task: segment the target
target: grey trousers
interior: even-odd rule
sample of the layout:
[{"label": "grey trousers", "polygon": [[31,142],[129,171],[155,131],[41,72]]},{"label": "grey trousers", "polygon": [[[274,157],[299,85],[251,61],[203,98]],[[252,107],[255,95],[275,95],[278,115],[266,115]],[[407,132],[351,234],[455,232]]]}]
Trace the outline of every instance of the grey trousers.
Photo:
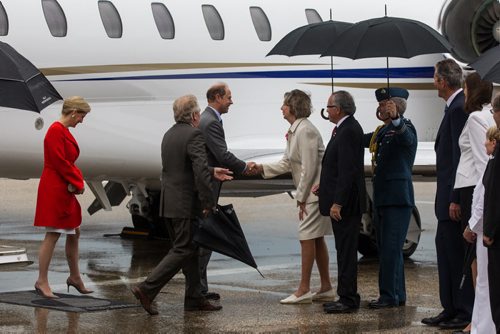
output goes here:
[{"label": "grey trousers", "polygon": [[152,301],[165,285],[182,269],[186,279],[185,297],[184,306],[197,306],[205,299],[201,293],[200,277],[198,255],[198,247],[192,242],[192,229],[195,222],[188,218],[166,218],[166,225],[172,241],[172,247],[167,254],[153,270],[143,283],[139,284],[139,287]]}]

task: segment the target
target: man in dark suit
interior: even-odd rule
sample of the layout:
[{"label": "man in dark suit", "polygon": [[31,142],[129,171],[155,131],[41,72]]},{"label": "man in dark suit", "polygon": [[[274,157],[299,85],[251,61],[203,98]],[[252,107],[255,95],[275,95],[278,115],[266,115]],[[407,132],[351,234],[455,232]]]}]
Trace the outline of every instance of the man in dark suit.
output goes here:
[{"label": "man in dark suit", "polygon": [[[500,287],[494,283],[500,281],[500,208],[498,204],[500,196],[500,142],[497,141],[493,159],[489,160],[484,176],[483,181],[485,189],[484,197],[483,236],[485,246],[488,247],[488,272],[490,304],[491,308],[492,318],[495,324],[496,332],[500,334]],[[496,125],[500,130],[500,92],[494,98],[492,102],[493,111],[493,115]]]},{"label": "man in dark suit", "polygon": [[320,211],[322,215],[331,217],[337,253],[338,273],[338,282],[337,293],[339,297],[338,301],[324,304],[325,313],[346,313],[355,311],[359,308],[360,297],[357,291],[357,254],[359,227],[366,203],[365,195],[363,131],[359,123],[354,117],[356,107],[352,97],[347,91],[337,91],[331,95],[328,101],[327,110],[330,121],[336,124],[331,138],[328,144],[323,157],[319,188],[314,187],[313,191],[319,195],[319,201]]},{"label": "man in dark suit", "polygon": [[445,59],[435,64],[434,84],[440,97],[446,101],[446,106],[443,119],[440,125],[435,142],[437,182],[437,187],[435,203],[435,212],[438,222],[435,242],[438,266],[440,300],[444,311],[436,316],[422,319],[422,323],[443,328],[462,328],[468,325],[471,319],[474,296],[472,283],[469,277],[464,283],[462,289],[460,289],[465,248],[462,225],[460,221],[460,200],[458,190],[453,189],[457,167],[460,157],[460,151],[458,140],[467,119],[467,115],[464,111],[464,94],[461,88],[463,77],[461,68],[453,59]]},{"label": "man in dark suit", "polygon": [[409,119],[403,117],[406,107],[409,94],[406,89],[394,87],[377,89],[375,93],[379,106],[377,110],[377,116],[384,124],[371,133],[365,134],[364,139],[364,146],[369,147],[372,154],[373,174],[373,190],[374,224],[376,232],[379,257],[379,298],[370,302],[368,307],[376,309],[405,305],[406,296],[403,253],[402,248],[404,244],[412,211],[415,205],[412,178],[412,170],[417,148],[417,137],[415,128]]},{"label": "man in dark suit", "polygon": [[159,312],[153,307],[152,302],[160,291],[181,268],[186,278],[184,306],[185,311],[215,311],[223,308],[207,301],[201,292],[198,259],[198,248],[192,241],[192,228],[199,216],[207,214],[215,205],[210,183],[212,174],[221,179],[230,179],[230,176],[223,176],[225,170],[208,167],[205,148],[205,144],[202,133],[194,126],[200,116],[200,111],[196,98],[192,94],[176,99],[173,106],[175,123],[165,134],[161,145],[162,167],[160,209],[160,216],[166,218],[166,223],[172,243],[172,247],[168,253],[143,282],[133,287],[131,291],[149,314],[155,315]]},{"label": "man in dark suit", "polygon": [[[219,166],[230,169],[237,175],[241,175],[247,168],[247,163],[239,159],[232,153],[228,150],[226,142],[222,119],[222,115],[229,111],[229,107],[233,104],[231,91],[226,83],[217,83],[210,87],[206,94],[208,105],[202,114],[199,127],[202,132],[206,142],[206,146],[209,166]],[[207,299],[218,300],[221,296],[217,293],[208,291],[207,272],[207,267],[211,255],[211,251],[200,247],[200,272],[202,288],[202,292]],[[212,180],[212,189],[216,204],[218,201],[222,183],[217,180]]]}]

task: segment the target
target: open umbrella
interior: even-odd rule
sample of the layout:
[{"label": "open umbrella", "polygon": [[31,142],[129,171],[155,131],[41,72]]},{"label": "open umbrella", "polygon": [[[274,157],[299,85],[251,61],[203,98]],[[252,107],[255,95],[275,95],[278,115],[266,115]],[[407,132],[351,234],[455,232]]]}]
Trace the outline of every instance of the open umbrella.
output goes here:
[{"label": "open umbrella", "polygon": [[54,102],[63,98],[60,95],[42,73],[29,61],[21,55],[7,43],[0,42],[0,106],[39,112]]},{"label": "open umbrella", "polygon": [[236,214],[232,205],[229,204],[224,206],[217,205],[217,210],[204,219],[200,220],[198,229],[194,232],[193,240],[203,247],[238,260],[254,268],[264,277],[257,267],[257,265],[252,255]]},{"label": "open umbrella", "polygon": [[475,69],[479,74],[483,80],[492,81],[490,82],[500,83],[500,45],[498,45],[490,49],[481,55],[472,63],[469,66]]},{"label": "open umbrella", "polygon": [[[285,35],[273,48],[267,55],[284,55],[288,56],[309,55],[321,55],[328,46],[335,41],[337,36],[352,25],[352,23],[330,20],[328,21],[310,24],[297,28]],[[331,69],[332,91],[334,86],[333,79],[333,56],[330,60]]]},{"label": "open umbrella", "polygon": [[387,84],[389,87],[389,61],[388,57],[410,58],[419,55],[437,53],[447,53],[451,51],[451,46],[446,39],[435,30],[427,25],[421,22],[404,18],[390,17],[386,16],[358,22],[346,30],[338,36],[335,42],[330,45],[321,56],[339,56],[354,59],[381,57],[386,57],[387,71]]}]

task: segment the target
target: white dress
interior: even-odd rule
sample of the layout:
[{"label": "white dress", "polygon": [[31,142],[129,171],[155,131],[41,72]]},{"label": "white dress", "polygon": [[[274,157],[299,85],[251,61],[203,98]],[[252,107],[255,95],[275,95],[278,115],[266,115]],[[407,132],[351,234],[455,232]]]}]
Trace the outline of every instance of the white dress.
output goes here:
[{"label": "white dress", "polygon": [[468,224],[471,230],[477,234],[476,245],[477,269],[478,272],[476,280],[475,295],[472,318],[471,333],[483,334],[496,333],[495,325],[492,318],[489,295],[488,268],[488,253],[487,249],[483,244],[483,216],[484,194],[484,188],[481,177],[474,190],[472,208],[472,214]]}]

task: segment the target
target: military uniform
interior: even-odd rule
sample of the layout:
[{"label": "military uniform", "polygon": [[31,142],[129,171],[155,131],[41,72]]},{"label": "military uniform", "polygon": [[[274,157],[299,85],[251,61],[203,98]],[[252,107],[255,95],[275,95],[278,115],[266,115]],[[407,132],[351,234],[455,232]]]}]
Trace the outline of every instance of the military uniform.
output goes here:
[{"label": "military uniform", "polygon": [[[417,136],[416,131],[410,120],[401,117],[381,127],[375,132],[364,134],[365,147],[371,147],[374,167],[373,184],[374,224],[376,232],[380,266],[379,271],[379,302],[394,306],[403,304],[406,300],[406,296],[402,248],[405,240],[414,204],[414,193],[412,181],[412,170],[417,148]],[[396,96],[405,98],[409,95],[405,89],[406,96],[400,96],[391,87],[392,97]],[[381,101],[378,94],[377,99]]]}]

